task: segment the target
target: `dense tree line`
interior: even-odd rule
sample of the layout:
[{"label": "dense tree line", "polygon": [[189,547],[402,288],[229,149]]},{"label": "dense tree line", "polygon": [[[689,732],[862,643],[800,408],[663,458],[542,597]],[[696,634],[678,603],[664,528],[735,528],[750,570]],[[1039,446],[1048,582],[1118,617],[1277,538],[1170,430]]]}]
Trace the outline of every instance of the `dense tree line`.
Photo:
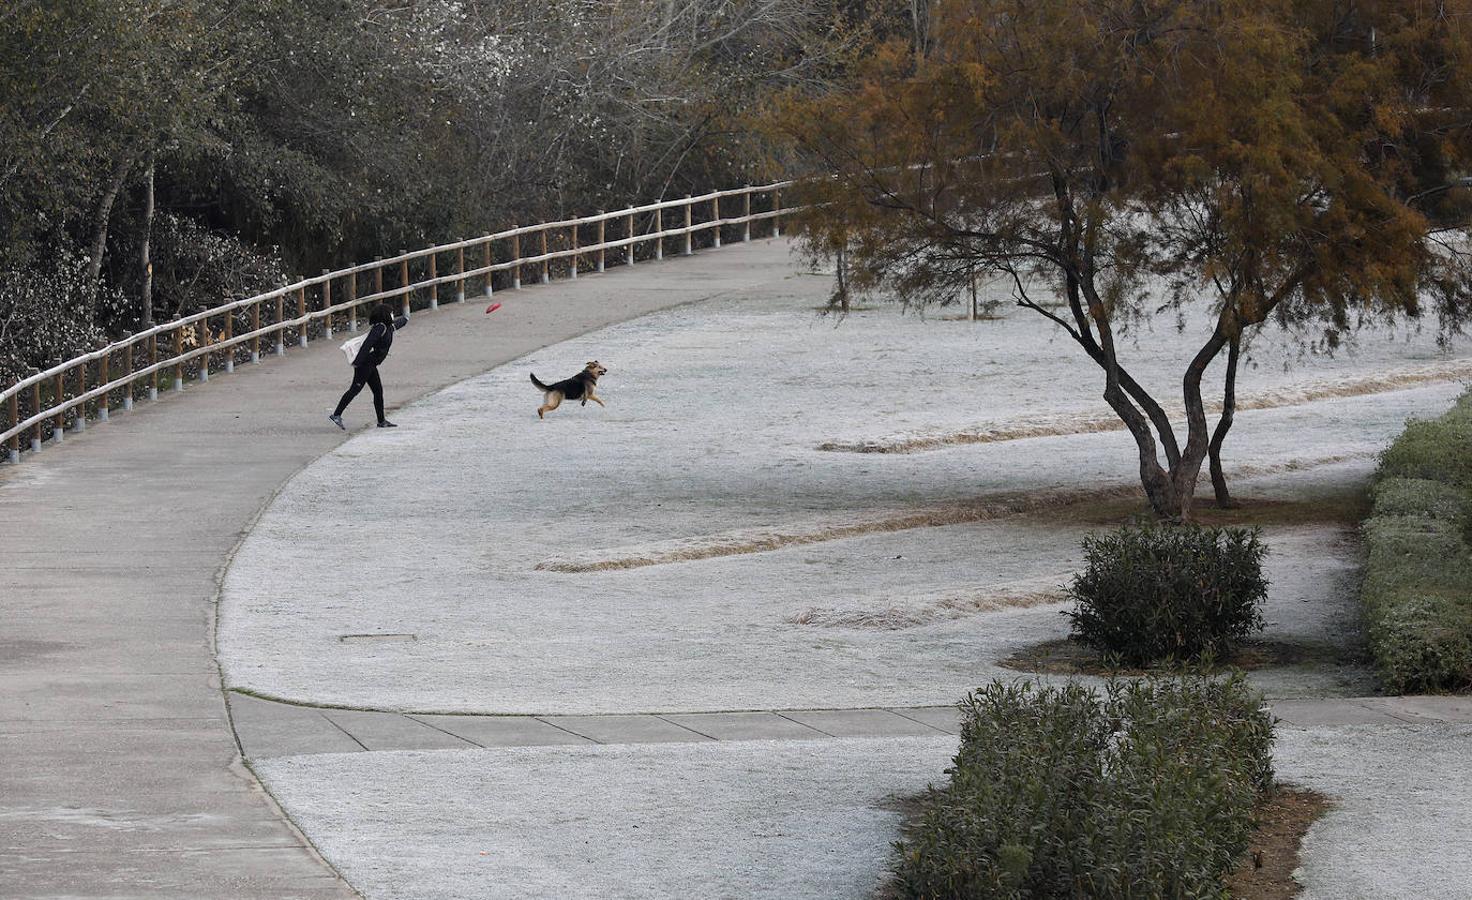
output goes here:
[{"label": "dense tree line", "polygon": [[0,8],[0,384],[93,344],[108,335],[266,289],[290,276],[504,226],[736,183],[765,174],[766,154],[742,124],[744,115],[767,90],[822,77],[835,23],[870,13],[820,0],[406,0],[16,0]]}]

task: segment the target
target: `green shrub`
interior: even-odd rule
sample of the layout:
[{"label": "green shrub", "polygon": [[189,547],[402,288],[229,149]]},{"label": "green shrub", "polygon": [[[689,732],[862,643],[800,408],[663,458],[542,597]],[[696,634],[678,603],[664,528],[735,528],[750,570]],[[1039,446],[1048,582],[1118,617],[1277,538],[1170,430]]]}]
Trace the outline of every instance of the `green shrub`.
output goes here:
[{"label": "green shrub", "polygon": [[1272,787],[1272,718],[1239,675],[1227,680],[1141,680],[1110,683],[1103,695],[1075,684],[1054,687],[993,683],[964,699],[961,746],[949,771],[951,784],[926,795],[919,818],[897,846],[896,888],[900,896],[914,898],[1186,898],[1223,896],[1223,882],[1248,844],[1255,802]]},{"label": "green shrub", "polygon": [[1373,496],[1374,510],[1364,529],[1368,552],[1362,599],[1368,643],[1384,688],[1395,693],[1461,691],[1472,689],[1472,395],[1470,391],[1448,412],[1436,420],[1412,422],[1382,454]]},{"label": "green shrub", "polygon": [[1207,653],[1225,657],[1236,642],[1264,626],[1260,609],[1269,585],[1262,574],[1262,560],[1266,552],[1256,529],[1152,526],[1124,529],[1109,535],[1088,537],[1082,542],[1087,566],[1067,590],[1076,607],[1065,613],[1072,622],[1074,639],[1132,665],[1195,660]]},{"label": "green shrub", "polygon": [[1462,522],[1466,517],[1471,506],[1468,493],[1458,487],[1434,480],[1417,478],[1385,477],[1378,481],[1373,491],[1374,516],[1378,518],[1402,516],[1431,518],[1453,522]]},{"label": "green shrub", "polygon": [[1401,434],[1380,456],[1380,476],[1389,477],[1427,479],[1462,487],[1472,487],[1472,454],[1467,453],[1472,446],[1472,417],[1459,413],[1434,420],[1411,420]]},{"label": "green shrub", "polygon": [[1384,688],[1395,693],[1462,691],[1472,686],[1472,558],[1460,524],[1436,518],[1377,514],[1365,526],[1368,557],[1362,596],[1368,641]]}]

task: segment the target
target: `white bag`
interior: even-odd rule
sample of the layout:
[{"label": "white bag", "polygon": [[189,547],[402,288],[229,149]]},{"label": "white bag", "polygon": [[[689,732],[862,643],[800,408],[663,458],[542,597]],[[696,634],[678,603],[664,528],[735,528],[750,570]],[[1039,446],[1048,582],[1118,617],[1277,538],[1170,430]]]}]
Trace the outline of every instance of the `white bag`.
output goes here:
[{"label": "white bag", "polygon": [[355,361],[362,345],[368,336],[366,332],[365,334],[349,339],[341,344],[340,348],[347,357],[350,366],[352,365]]}]

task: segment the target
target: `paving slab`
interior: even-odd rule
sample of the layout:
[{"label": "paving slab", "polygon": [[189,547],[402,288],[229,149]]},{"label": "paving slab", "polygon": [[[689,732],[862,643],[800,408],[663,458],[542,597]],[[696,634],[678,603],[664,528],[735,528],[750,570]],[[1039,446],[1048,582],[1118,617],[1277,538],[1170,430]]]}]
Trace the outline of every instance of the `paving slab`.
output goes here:
[{"label": "paving slab", "polygon": [[398,713],[336,710],[323,710],[322,715],[367,750],[414,750],[469,749],[475,746],[472,742]]},{"label": "paving slab", "polygon": [[244,755],[248,759],[316,753],[362,752],[364,746],[316,709],[272,702],[233,693],[228,698],[235,729],[240,739]]},{"label": "paving slab", "polygon": [[890,711],[896,714],[950,734],[959,734],[960,728],[961,713],[957,707],[940,707],[892,708]]},{"label": "paving slab", "polygon": [[1404,715],[1397,715],[1390,709],[1359,699],[1341,699],[1337,700],[1275,700],[1270,707],[1273,714],[1288,725],[1304,727],[1343,725],[1398,725],[1409,724],[1412,720]]},{"label": "paving slab", "polygon": [[514,716],[414,715],[413,718],[483,747],[546,746],[573,744],[591,744],[595,741],[532,717]]},{"label": "paving slab", "polygon": [[945,732],[940,729],[884,709],[850,709],[846,710],[822,710],[786,711],[782,713],[785,717],[834,737],[886,737],[909,736],[936,736]]},{"label": "paving slab", "polygon": [[709,713],[665,714],[663,718],[719,741],[745,740],[802,739],[821,739],[829,736],[815,729],[773,712],[713,712]]},{"label": "paving slab", "polygon": [[1392,715],[1404,717],[1418,721],[1431,721],[1458,724],[1472,724],[1472,697],[1460,696],[1404,696],[1402,697],[1368,698],[1363,702],[1378,709],[1382,709]]},{"label": "paving slab", "polygon": [[651,715],[591,715],[587,716],[543,716],[538,719],[601,744],[688,742],[709,741],[710,737],[698,733],[659,716]]}]

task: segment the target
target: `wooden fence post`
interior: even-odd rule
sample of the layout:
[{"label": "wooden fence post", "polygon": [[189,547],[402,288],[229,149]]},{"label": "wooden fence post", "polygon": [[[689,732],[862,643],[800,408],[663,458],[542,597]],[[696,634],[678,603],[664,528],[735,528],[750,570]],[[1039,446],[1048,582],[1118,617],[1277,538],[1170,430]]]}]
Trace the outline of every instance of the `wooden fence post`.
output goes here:
[{"label": "wooden fence post", "polygon": [[431,252],[428,256],[428,277],[431,282],[430,287],[430,309],[434,310],[438,308],[438,284],[436,283],[437,275],[437,253]]},{"label": "wooden fence post", "polygon": [[257,300],[252,306],[252,332],[255,332],[252,339],[251,359],[252,363],[259,363],[260,359],[260,337],[259,333],[260,327],[260,311],[261,301]]},{"label": "wooden fence post", "polygon": [[158,398],[159,370],[156,368],[158,361],[158,337],[156,333],[150,335],[150,358],[151,380],[149,392],[149,399],[155,402]]},{"label": "wooden fence post", "polygon": [[123,411],[131,411],[133,407],[133,390],[134,382],[132,377],[135,371],[133,349],[134,345],[131,341],[125,349],[125,365],[129,376],[125,387],[123,399]]},{"label": "wooden fence post", "polygon": [[[97,414],[99,422],[105,422],[109,420],[111,390],[107,390],[98,397],[97,404]],[[109,384],[111,380],[110,375],[110,366],[111,350],[104,353],[99,362],[99,387]]]},{"label": "wooden fence post", "polygon": [[716,224],[713,230],[713,247],[717,248],[721,247],[721,234],[719,196],[712,197],[712,216],[713,220]]},{"label": "wooden fence post", "polygon": [[274,333],[276,337],[274,344],[274,351],[275,355],[280,356],[284,355],[284,340],[285,328],[281,324],[284,320],[284,294],[277,293],[276,299],[275,320],[277,327]]},{"label": "wooden fence post", "polygon": [[[10,420],[9,427],[13,428],[20,423],[18,392],[9,397],[9,416]],[[8,456],[11,463],[18,463],[20,455],[20,435],[18,431],[9,440]]]},{"label": "wooden fence post", "polygon": [[[305,286],[298,288],[297,307],[297,319],[305,318],[307,310]],[[298,327],[298,345],[303,348],[308,347],[308,338],[309,322],[302,322]],[[302,276],[298,276],[298,281],[303,280]]]},{"label": "wooden fence post", "polygon": [[[37,415],[42,411],[41,403],[40,382],[38,381],[32,384],[32,416]],[[42,443],[41,421],[38,420],[33,428],[31,442],[32,452],[39,451]]]},{"label": "wooden fence post", "polygon": [[630,266],[635,265],[636,258],[635,228],[634,214],[629,214],[626,218],[626,236],[629,240],[626,251],[626,264]]},{"label": "wooden fence post", "polygon": [[[208,316],[193,326],[197,344],[206,348],[212,345]],[[209,365],[212,353],[207,352],[202,356],[198,357],[199,364],[198,381],[207,382],[209,374]]]},{"label": "wooden fence post", "polygon": [[[80,432],[86,430],[87,410],[87,401],[83,400],[79,405],[74,408],[74,430]],[[76,396],[81,398],[87,391],[87,371],[90,364],[83,361],[77,368],[77,389]]]},{"label": "wooden fence post", "polygon": [[182,392],[183,388],[183,365],[182,361],[177,361],[178,357],[182,355],[183,351],[182,326],[179,326],[174,329],[174,356],[176,360],[175,367],[174,392]]},{"label": "wooden fence post", "polygon": [[781,189],[778,188],[773,190],[773,210],[774,214],[772,218],[773,237],[781,237],[780,221],[781,197]]},{"label": "wooden fence post", "polygon": [[[53,390],[54,394],[53,401],[53,407],[59,407],[63,401],[65,387],[64,382],[64,374],[59,372],[54,376]],[[64,412],[58,409],[53,421],[52,437],[54,442],[59,442],[63,439],[64,431]]]},{"label": "wooden fence post", "polygon": [[744,203],[743,206],[743,215],[744,223],[742,239],[744,243],[751,241],[751,192],[747,189],[743,194]]},{"label": "wooden fence post", "polygon": [[487,240],[483,247],[484,263],[486,268],[484,288],[485,288],[485,296],[489,298],[493,295],[493,273],[489,268],[494,265],[493,258],[493,241]]},{"label": "wooden fence post", "polygon": [[578,255],[577,251],[579,246],[578,233],[578,226],[575,224],[570,227],[570,249],[574,251],[569,258],[569,279],[575,280],[578,276]]},{"label": "wooden fence post", "polygon": [[233,338],[235,310],[231,309],[226,314],[223,339],[224,345],[224,369],[227,374],[234,372],[234,359],[236,347],[228,342]]},{"label": "wooden fence post", "polygon": [[541,262],[539,280],[541,284],[546,284],[550,281],[549,274],[549,261],[545,258],[548,252],[548,240],[546,227],[544,225],[539,232],[540,238],[540,253],[543,258]]},{"label": "wooden fence post", "polygon": [[656,234],[660,235],[655,242],[655,260],[663,260],[663,215],[662,217],[663,209],[662,207],[655,210],[655,223],[654,227]]},{"label": "wooden fence post", "polygon": [[[521,271],[520,233],[518,230],[512,237],[512,258],[515,262],[513,273],[513,289],[521,289]],[[520,226],[513,226],[514,229]]]},{"label": "wooden fence post", "polygon": [[462,246],[457,248],[457,274],[460,276],[457,282],[457,303],[464,303],[466,299],[465,284],[465,264],[464,247]]},{"label": "wooden fence post", "polygon": [[349,305],[348,312],[349,331],[354,334],[358,331],[357,312],[357,302],[356,304],[357,292],[356,284],[357,278],[357,273],[355,272],[348,276],[347,287],[348,296],[347,301]]},{"label": "wooden fence post", "polygon": [[[597,225],[597,242],[599,247],[596,268],[597,272],[601,273],[605,271],[606,249],[605,245],[606,237],[606,219],[599,218]],[[605,211],[600,210],[598,215],[603,216]]]},{"label": "wooden fence post", "polygon": [[[410,315],[411,309],[411,300],[409,288],[409,269],[408,258],[403,258],[400,264],[400,277],[402,293],[402,315],[406,318]],[[407,254],[407,250],[400,250],[401,257]]]},{"label": "wooden fence post", "polygon": [[324,313],[324,339],[331,339],[333,335],[333,314],[329,311],[332,307],[331,292],[331,280],[329,270],[323,269],[322,293]]},{"label": "wooden fence post", "polygon": [[[383,266],[379,265],[375,271],[375,284],[374,293],[381,296],[384,291],[383,280]],[[380,297],[374,303],[381,303],[386,302]]]},{"label": "wooden fence post", "polygon": [[692,254],[692,234],[691,230],[692,224],[691,199],[691,195],[687,194],[685,198],[684,211],[684,230],[682,255],[688,256]]}]

